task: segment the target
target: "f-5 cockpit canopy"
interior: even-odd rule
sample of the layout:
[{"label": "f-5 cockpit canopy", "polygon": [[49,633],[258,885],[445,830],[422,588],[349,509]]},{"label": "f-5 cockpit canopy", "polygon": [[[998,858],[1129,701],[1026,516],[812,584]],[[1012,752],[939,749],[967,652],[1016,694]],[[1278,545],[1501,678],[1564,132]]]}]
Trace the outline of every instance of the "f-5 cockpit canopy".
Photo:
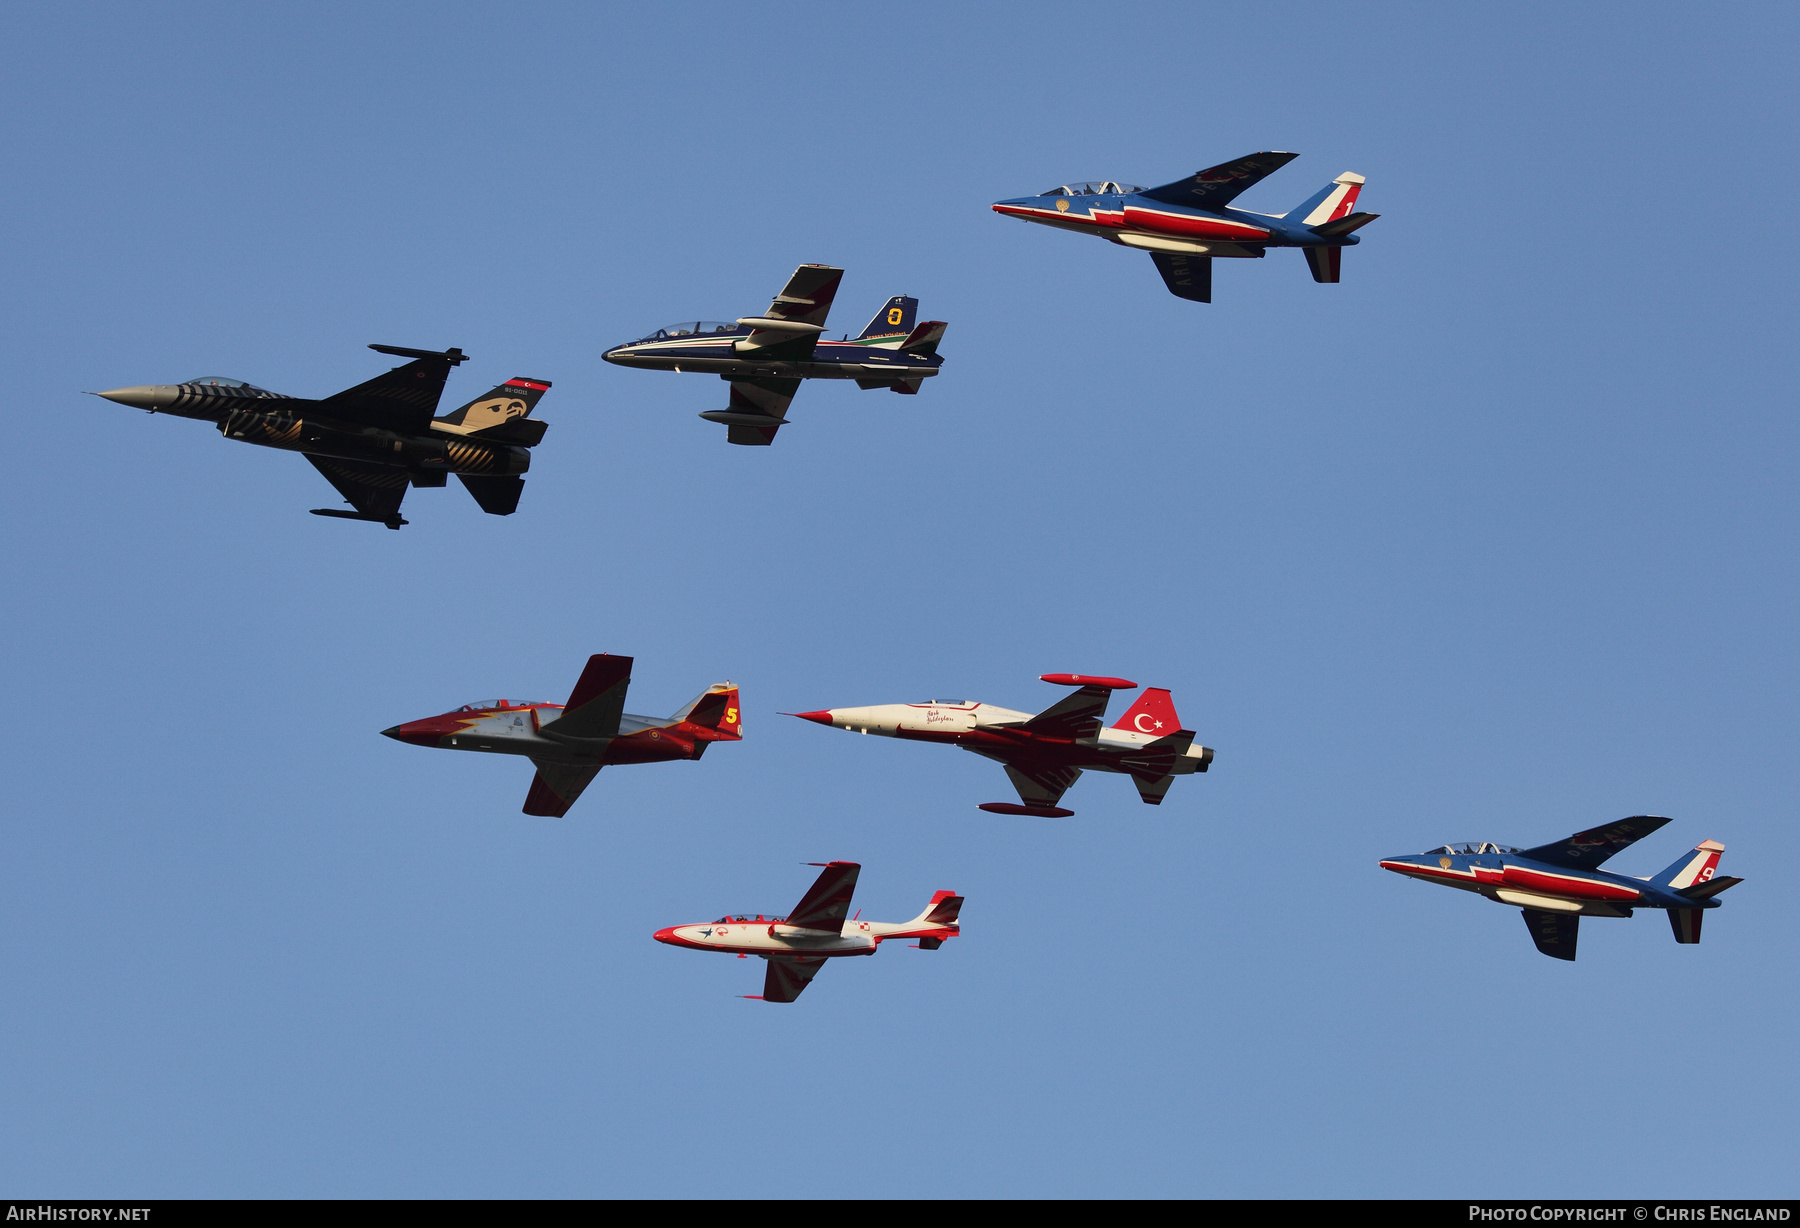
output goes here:
[{"label": "f-5 cockpit canopy", "polygon": [[503,699],[496,699],[485,701],[479,701],[461,706],[456,711],[467,712],[520,709],[555,706],[543,701],[523,701]]},{"label": "f-5 cockpit canopy", "polygon": [[681,322],[660,328],[638,340],[642,342],[667,340],[691,336],[713,334],[729,334],[742,331],[735,322],[699,320]]},{"label": "f-5 cockpit canopy", "polygon": [[1457,844],[1449,844],[1426,851],[1427,855],[1436,854],[1516,854],[1523,851],[1513,846],[1506,846],[1488,842],[1465,842]]},{"label": "f-5 cockpit canopy", "polygon": [[1112,181],[1086,181],[1063,185],[1038,194],[1044,196],[1121,195],[1142,192],[1145,188],[1138,185],[1125,184]]}]

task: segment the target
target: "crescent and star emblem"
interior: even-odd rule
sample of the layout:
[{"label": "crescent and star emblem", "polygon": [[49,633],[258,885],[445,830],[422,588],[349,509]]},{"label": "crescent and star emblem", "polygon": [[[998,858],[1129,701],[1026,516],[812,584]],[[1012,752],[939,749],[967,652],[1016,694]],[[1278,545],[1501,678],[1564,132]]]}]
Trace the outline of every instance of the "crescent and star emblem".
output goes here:
[{"label": "crescent and star emblem", "polygon": [[[1163,724],[1159,721],[1154,721],[1148,713],[1140,713],[1134,719],[1134,724],[1138,732],[1149,733],[1156,729],[1160,729]],[[1143,723],[1147,720],[1152,720],[1153,724],[1148,729]]]}]

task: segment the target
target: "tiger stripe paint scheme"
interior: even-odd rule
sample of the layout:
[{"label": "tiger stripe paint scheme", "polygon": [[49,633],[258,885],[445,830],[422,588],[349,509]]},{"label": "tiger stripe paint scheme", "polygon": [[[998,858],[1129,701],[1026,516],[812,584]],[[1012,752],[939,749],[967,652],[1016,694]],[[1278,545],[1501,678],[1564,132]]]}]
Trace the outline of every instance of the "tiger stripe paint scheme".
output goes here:
[{"label": "tiger stripe paint scheme", "polygon": [[501,699],[465,705],[451,712],[401,724],[382,731],[385,737],[432,748],[527,756],[537,769],[521,812],[535,816],[562,817],[604,766],[700,759],[711,742],[742,740],[741,707],[737,687],[728,681],[715,684],[667,719],[624,714],[623,706],[630,683],[633,657],[598,654],[589,659],[566,704]]},{"label": "tiger stripe paint scheme", "polygon": [[995,202],[991,208],[1002,216],[1099,237],[1150,254],[1170,293],[1193,302],[1212,302],[1212,259],[1262,258],[1271,247],[1294,247],[1302,249],[1315,282],[1334,283],[1340,280],[1342,248],[1361,242],[1353,232],[1379,215],[1353,212],[1365,179],[1348,171],[1285,214],[1259,214],[1230,205],[1237,195],[1297,157],[1291,152],[1263,151],[1203,170],[1187,178],[1152,189],[1105,180],[1067,184],[1039,195]]},{"label": "tiger stripe paint scheme", "polygon": [[804,379],[854,379],[863,390],[883,388],[900,394],[915,395],[924,379],[937,375],[944,361],[937,351],[948,325],[941,321],[915,322],[917,300],[904,295],[891,298],[857,337],[831,341],[822,332],[844,271],[830,265],[800,265],[763,316],[726,321],[692,321],[670,326],[604,352],[605,361],[627,367],[718,375],[731,385],[727,409],[700,412],[700,418],[727,426],[729,443],[751,446],[771,445]]},{"label": "tiger stripe paint scheme", "polygon": [[1670,822],[1669,818],[1643,815],[1580,832],[1562,841],[1525,850],[1489,843],[1441,846],[1424,854],[1397,856],[1380,861],[1380,867],[1412,878],[1477,893],[1494,902],[1519,907],[1535,944],[1543,954],[1568,961],[1575,960],[1581,916],[1629,917],[1636,908],[1666,909],[1677,943],[1692,944],[1699,942],[1702,911],[1719,906],[1716,895],[1744,880],[1714,876],[1725,846],[1707,839],[1658,874],[1637,878],[1601,871],[1598,867],[1614,854]]},{"label": "tiger stripe paint scheme", "polygon": [[952,891],[936,891],[924,910],[910,921],[895,923],[866,921],[849,911],[861,866],[853,861],[817,863],[823,870],[790,914],[728,913],[714,922],[666,927],[653,933],[655,940],[672,946],[737,955],[740,959],[753,955],[767,960],[764,993],[744,997],[771,1002],[794,1002],[829,958],[874,955],[884,940],[913,937],[921,949],[937,950],[945,939],[960,936],[959,915],[964,899]]},{"label": "tiger stripe paint scheme", "polygon": [[112,401],[160,413],[213,422],[226,439],[302,453],[355,510],[314,509],[316,515],[374,521],[396,530],[407,522],[398,513],[408,487],[445,487],[448,475],[455,474],[486,513],[506,516],[516,510],[533,447],[542,440],[547,425],[529,415],[551,383],[530,377],[514,377],[442,418],[433,418],[450,370],[468,357],[458,349],[436,352],[377,345],[369,348],[414,360],[379,377],[320,401],[293,397],[221,377],[208,377],[176,385],[127,387],[96,394]]}]

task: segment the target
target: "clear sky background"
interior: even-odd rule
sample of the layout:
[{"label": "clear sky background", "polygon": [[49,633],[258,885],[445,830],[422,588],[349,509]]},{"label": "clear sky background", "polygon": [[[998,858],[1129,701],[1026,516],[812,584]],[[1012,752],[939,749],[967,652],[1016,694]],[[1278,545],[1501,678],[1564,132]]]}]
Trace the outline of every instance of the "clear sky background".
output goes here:
[{"label": "clear sky background", "polygon": [[[1796,689],[1796,13],[1787,5],[981,6],[17,4],[0,11],[0,148],[4,150],[5,672],[11,711],[0,767],[0,1187],[15,1195],[1792,1196],[1796,1188]],[[457,487],[409,495],[403,532],[306,515],[339,499],[303,460],[79,394],[216,373],[318,397],[386,370],[367,342],[465,350],[446,409],[515,374],[554,380],[520,512],[489,518]],[[1123,777],[1086,775],[1063,822],[977,811],[1012,795],[999,767],[969,754],[829,731],[777,712],[958,695],[1035,711],[1062,695],[1036,675],[1105,672],[1164,687],[1218,760],[1149,809]],[[673,320],[758,313],[801,261],[847,269],[831,323],[853,331],[896,292],[949,323],[944,373],[915,397],[809,385],[774,448],[735,448],[695,413],[725,406],[719,380],[607,367],[601,350]],[[1219,265],[1211,307],[1168,296],[1145,255],[994,216],[988,203],[1088,177],[1154,184],[1266,147],[1303,155],[1240,202],[1278,212],[1353,169],[1375,222],[1333,286],[1314,285],[1297,252]],[[522,817],[525,763],[400,746],[378,730],[494,694],[560,701],[593,651],[637,657],[629,711],[662,715],[723,677],[741,684],[747,737],[694,763],[606,770],[565,821]],[[1647,875],[1709,836],[1745,882],[1682,948],[1659,914],[1586,923],[1574,965],[1539,956],[1514,910],[1382,873],[1378,858],[1470,838],[1528,845],[1643,811],[1676,820],[1610,866]],[[736,910],[787,910],[827,858],[860,860],[865,916],[910,918],[939,887],[967,895],[962,938],[829,966],[795,1006],[757,1004],[763,966],[656,945],[652,930]]]}]

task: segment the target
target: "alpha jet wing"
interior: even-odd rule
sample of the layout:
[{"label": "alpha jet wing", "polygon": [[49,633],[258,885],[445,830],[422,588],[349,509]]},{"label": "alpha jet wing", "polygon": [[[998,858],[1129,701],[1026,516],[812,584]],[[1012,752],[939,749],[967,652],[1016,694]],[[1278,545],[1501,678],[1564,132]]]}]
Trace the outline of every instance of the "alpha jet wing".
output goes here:
[{"label": "alpha jet wing", "polygon": [[517,376],[441,419],[434,416],[450,370],[467,359],[460,349],[429,351],[373,344],[374,351],[413,359],[379,377],[320,400],[284,396],[232,379],[205,377],[177,385],[122,388],[97,395],[152,411],[212,422],[226,439],[302,453],[355,510],[312,509],[321,516],[378,522],[396,530],[406,523],[399,511],[408,487],[443,487],[454,472],[485,512],[504,516],[516,510],[533,447],[543,439],[545,423],[528,417],[550,383]]},{"label": "alpha jet wing", "polygon": [[763,315],[725,321],[692,321],[672,325],[607,351],[602,357],[613,364],[641,368],[717,374],[731,385],[727,408],[700,412],[700,418],[727,426],[729,443],[766,447],[787,422],[787,411],[803,379],[852,379],[863,389],[885,388],[903,394],[916,394],[924,378],[937,374],[944,360],[936,351],[947,327],[942,321],[915,322],[917,300],[904,295],[891,298],[857,338],[825,339],[825,325],[844,271],[831,265],[800,265]]},{"label": "alpha jet wing", "polygon": [[666,719],[624,713],[634,661],[631,657],[601,653],[591,656],[565,704],[501,699],[465,705],[449,713],[397,725],[382,732],[399,741],[439,748],[528,756],[536,769],[522,812],[534,816],[563,817],[604,766],[700,758],[711,742],[741,740],[739,690],[730,681],[715,684]]},{"label": "alpha jet wing", "polygon": [[1270,248],[1299,247],[1316,282],[1339,282],[1343,248],[1361,242],[1353,233],[1378,215],[1352,212],[1365,179],[1347,171],[1297,206],[1281,214],[1256,213],[1231,204],[1241,193],[1295,158],[1295,153],[1264,150],[1223,163],[1170,183],[1150,188],[1110,181],[1068,183],[1035,196],[999,201],[991,207],[1003,216],[1095,236],[1149,254],[1172,295],[1192,301],[1211,303],[1214,259],[1264,258]]}]

